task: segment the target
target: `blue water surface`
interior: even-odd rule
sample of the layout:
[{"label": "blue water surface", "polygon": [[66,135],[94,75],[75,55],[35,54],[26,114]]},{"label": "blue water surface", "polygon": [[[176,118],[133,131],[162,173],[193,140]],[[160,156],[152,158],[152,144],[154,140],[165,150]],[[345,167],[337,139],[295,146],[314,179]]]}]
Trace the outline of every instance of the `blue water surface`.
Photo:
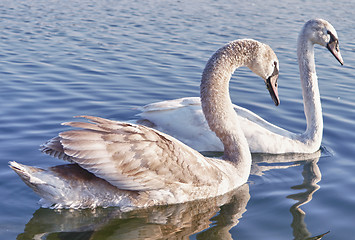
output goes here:
[{"label": "blue water surface", "polygon": [[[3,0],[0,5],[0,235],[2,239],[100,239],[172,239],[180,238],[205,239],[304,239],[331,231],[322,239],[350,239],[354,236],[355,168],[355,57],[354,2],[345,0],[287,1],[258,0],[246,1],[203,0],[179,1],[75,0],[71,1],[39,0],[35,1]],[[117,120],[138,119],[139,107],[153,102],[183,97],[198,96],[200,76],[206,62],[212,53],[227,42],[241,38],[252,38],[268,44],[275,50],[280,62],[279,93],[282,105],[274,107],[261,79],[243,67],[236,72],[231,83],[231,95],[233,102],[249,109],[277,125],[296,132],[303,132],[306,128],[296,54],[297,36],[304,23],[311,18],[323,18],[332,23],[339,35],[340,47],[345,64],[341,66],[325,48],[317,46],[315,53],[324,117],[324,133],[321,155],[301,159],[296,156],[273,157],[269,156],[254,156],[253,172],[247,185],[240,189],[222,206],[208,202],[202,202],[150,209],[122,214],[114,208],[90,210],[59,211],[40,208],[39,199],[8,166],[8,161],[15,161],[44,168],[64,163],[39,152],[38,146],[67,128],[59,124],[71,120],[74,115],[92,115]]]}]

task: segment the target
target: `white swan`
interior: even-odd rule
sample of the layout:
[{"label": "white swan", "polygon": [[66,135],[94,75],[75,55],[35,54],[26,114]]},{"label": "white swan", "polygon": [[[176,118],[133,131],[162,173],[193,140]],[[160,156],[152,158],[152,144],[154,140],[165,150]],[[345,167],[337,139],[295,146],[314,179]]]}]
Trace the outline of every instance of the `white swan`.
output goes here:
[{"label": "white swan", "polygon": [[[301,83],[303,91],[304,109],[307,122],[307,128],[305,132],[300,134],[290,132],[273,125],[247,109],[234,105],[235,110],[238,114],[240,124],[248,141],[251,152],[279,154],[282,153],[312,153],[319,150],[322,138],[323,126],[322,112],[314,59],[314,44],[319,44],[328,48],[342,65],[343,61],[339,51],[337,33],[331,24],[324,20],[320,19],[315,19],[307,22],[300,33],[298,40],[298,58],[300,73]],[[223,151],[223,145],[213,132],[210,131],[201,109],[199,97],[192,97],[154,103],[144,106],[141,114],[139,114],[143,120],[138,120],[143,124],[147,124],[178,139],[198,151]]]},{"label": "white swan", "polygon": [[[276,67],[278,60],[271,47],[253,40],[238,40],[228,44],[217,51],[209,60],[204,71],[201,82],[201,96],[204,113],[211,128],[223,142],[225,149],[224,159],[208,158],[177,140],[156,130],[144,126],[108,120],[96,117],[82,116],[92,122],[72,122],[63,124],[82,129],[63,132],[45,144],[42,149],[45,153],[77,163],[53,167],[46,170],[27,166],[10,161],[10,166],[22,179],[29,186],[44,199],[48,205],[59,208],[72,207],[119,206],[126,209],[164,204],[173,204],[212,197],[224,194],[240,186],[246,182],[250,173],[251,165],[251,155],[245,138],[239,124],[229,96],[229,80],[235,69],[241,66],[247,66],[267,82],[275,82],[278,76]],[[270,88],[270,92],[275,99],[275,88]]]}]

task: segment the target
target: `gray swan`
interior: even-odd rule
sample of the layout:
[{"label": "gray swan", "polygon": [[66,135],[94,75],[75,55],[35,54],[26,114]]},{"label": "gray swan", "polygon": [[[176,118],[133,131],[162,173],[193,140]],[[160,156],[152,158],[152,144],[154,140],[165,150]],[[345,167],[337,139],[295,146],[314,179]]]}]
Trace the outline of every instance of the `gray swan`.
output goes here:
[{"label": "gray swan", "polygon": [[123,209],[130,209],[169,204],[173,204],[222,195],[244,184],[249,177],[252,160],[247,141],[240,126],[229,95],[229,82],[232,74],[238,67],[246,66],[266,81],[270,93],[274,100],[278,102],[276,81],[278,77],[278,60],[275,54],[269,46],[251,39],[244,39],[231,42],[220,49],[209,59],[203,73],[201,83],[201,95],[203,111],[210,127],[221,140],[224,146],[224,157],[220,159],[205,157],[193,149],[170,136],[145,126],[109,120],[97,117],[85,116],[90,122],[71,122],[63,124],[80,129],[60,133],[58,137],[51,139],[43,146],[42,151],[48,154],[73,162],[75,166],[71,164],[52,167],[46,170],[24,165],[11,161],[10,166],[22,179],[31,188],[42,197],[42,203],[55,208],[87,208],[101,206],[117,206]]}]

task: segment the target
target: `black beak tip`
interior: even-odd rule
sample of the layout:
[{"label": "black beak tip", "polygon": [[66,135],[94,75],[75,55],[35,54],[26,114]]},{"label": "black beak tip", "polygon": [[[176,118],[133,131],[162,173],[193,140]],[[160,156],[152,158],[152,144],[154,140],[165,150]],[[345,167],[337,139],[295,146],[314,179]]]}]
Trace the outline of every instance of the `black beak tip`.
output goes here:
[{"label": "black beak tip", "polygon": [[269,77],[266,81],[266,86],[273,101],[276,107],[277,106],[281,103],[280,102],[277,91],[277,87],[276,84],[274,89],[271,84],[270,78]]},{"label": "black beak tip", "polygon": [[342,58],[338,49],[335,49],[334,43],[328,43],[326,47],[338,61],[343,67],[344,63],[344,62]]},{"label": "black beak tip", "polygon": [[272,90],[270,90],[270,94],[273,101],[275,105],[275,106],[279,106],[280,102],[279,98],[276,93]]}]

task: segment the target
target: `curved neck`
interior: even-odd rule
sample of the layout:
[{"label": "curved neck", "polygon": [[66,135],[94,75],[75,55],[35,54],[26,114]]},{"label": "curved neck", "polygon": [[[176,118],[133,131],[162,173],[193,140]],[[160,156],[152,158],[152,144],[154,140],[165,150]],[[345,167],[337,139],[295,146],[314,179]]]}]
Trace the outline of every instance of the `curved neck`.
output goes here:
[{"label": "curved neck", "polygon": [[207,121],[210,128],[222,142],[224,146],[224,158],[232,162],[242,169],[249,169],[247,173],[249,176],[251,162],[251,155],[247,141],[240,126],[229,95],[229,81],[234,71],[241,66],[245,66],[249,64],[254,51],[251,51],[250,47],[256,47],[254,42],[246,42],[250,44],[248,52],[246,49],[248,47],[237,41],[235,41],[218,50],[208,61],[203,73],[200,87],[202,108]]},{"label": "curved neck", "polygon": [[317,77],[316,73],[314,57],[314,43],[312,42],[302,34],[301,34],[298,40],[298,58],[302,90],[304,106],[304,110],[307,123],[307,127],[306,131],[303,135],[308,143],[310,139],[311,141],[319,147],[321,142],[323,130],[323,122],[321,105],[320,96]]}]

